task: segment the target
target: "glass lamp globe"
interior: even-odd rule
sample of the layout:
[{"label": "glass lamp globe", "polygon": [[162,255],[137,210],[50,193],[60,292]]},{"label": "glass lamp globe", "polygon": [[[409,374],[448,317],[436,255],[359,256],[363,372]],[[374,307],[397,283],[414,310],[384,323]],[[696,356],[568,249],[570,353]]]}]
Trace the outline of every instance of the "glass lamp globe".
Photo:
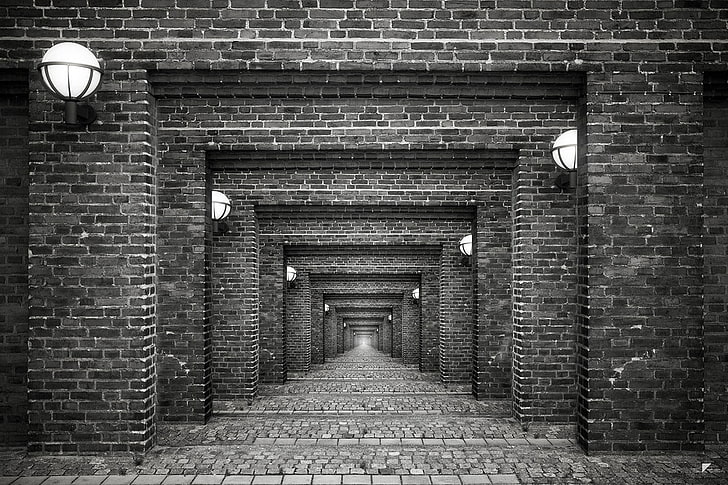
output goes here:
[{"label": "glass lamp globe", "polygon": [[553,159],[557,166],[567,171],[574,171],[577,167],[577,143],[578,134],[577,130],[573,129],[561,134],[553,143],[551,151]]},{"label": "glass lamp globe", "polygon": [[230,214],[231,210],[231,204],[230,200],[226,195],[221,192],[213,190],[211,194],[212,196],[212,220],[219,221],[225,218]]},{"label": "glass lamp globe", "polygon": [[286,278],[287,282],[293,282],[297,277],[297,271],[294,267],[290,266],[286,266]]},{"label": "glass lamp globe", "polygon": [[459,249],[461,253],[465,256],[472,256],[472,235],[469,234],[460,239],[459,245]]},{"label": "glass lamp globe", "polygon": [[415,288],[412,292],[412,295],[413,299],[418,300],[419,300],[420,296],[420,290],[419,288]]},{"label": "glass lamp globe", "polygon": [[100,86],[102,71],[98,61],[92,52],[82,45],[70,42],[62,42],[50,48],[44,55],[38,68],[45,86],[57,97],[65,101],[77,101],[92,95]]}]

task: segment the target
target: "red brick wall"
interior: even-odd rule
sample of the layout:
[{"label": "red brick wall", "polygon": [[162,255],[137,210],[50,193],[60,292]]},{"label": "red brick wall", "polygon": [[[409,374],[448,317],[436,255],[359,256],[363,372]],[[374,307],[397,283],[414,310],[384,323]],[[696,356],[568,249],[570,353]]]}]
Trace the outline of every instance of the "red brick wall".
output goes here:
[{"label": "red brick wall", "polygon": [[28,84],[26,71],[0,72],[0,170],[0,387],[3,391],[0,395],[0,445],[21,445],[27,442],[27,422],[28,308],[28,147]]}]

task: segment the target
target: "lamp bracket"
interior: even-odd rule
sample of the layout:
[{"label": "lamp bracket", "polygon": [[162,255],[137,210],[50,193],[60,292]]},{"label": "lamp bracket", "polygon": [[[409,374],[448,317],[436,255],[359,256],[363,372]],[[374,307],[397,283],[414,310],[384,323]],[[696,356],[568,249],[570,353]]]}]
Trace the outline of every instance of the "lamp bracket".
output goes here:
[{"label": "lamp bracket", "polygon": [[97,120],[97,114],[93,107],[85,103],[79,104],[77,101],[65,101],[64,107],[66,124],[70,126],[88,126]]}]

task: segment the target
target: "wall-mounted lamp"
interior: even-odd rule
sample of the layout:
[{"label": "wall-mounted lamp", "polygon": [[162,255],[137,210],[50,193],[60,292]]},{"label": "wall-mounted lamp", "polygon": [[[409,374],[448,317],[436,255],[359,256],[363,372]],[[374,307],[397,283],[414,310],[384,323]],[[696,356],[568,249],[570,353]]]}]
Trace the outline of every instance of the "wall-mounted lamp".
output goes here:
[{"label": "wall-mounted lamp", "polygon": [[554,161],[557,166],[566,172],[559,175],[555,180],[555,184],[558,188],[563,190],[571,187],[575,187],[577,182],[577,176],[576,172],[578,160],[577,156],[578,134],[576,128],[565,132],[556,138],[552,146],[551,153]]},{"label": "wall-mounted lamp", "polygon": [[420,296],[420,290],[419,288],[415,288],[412,292],[412,298],[415,300],[419,300]]},{"label": "wall-mounted lamp", "polygon": [[286,280],[289,284],[296,280],[297,276],[297,271],[294,267],[290,266],[286,266]]},{"label": "wall-mounted lamp", "polygon": [[231,204],[230,199],[223,193],[218,191],[212,190],[212,219],[215,221],[220,221],[226,218],[230,214],[231,210]]},{"label": "wall-mounted lamp", "polygon": [[347,324],[345,321],[343,324],[343,328],[347,328]]},{"label": "wall-mounted lamp", "polygon": [[471,263],[471,258],[473,250],[472,235],[468,234],[460,239],[459,244],[459,250],[463,257],[461,260],[461,265],[465,266],[469,266]]},{"label": "wall-mounted lamp", "polygon": [[67,125],[86,126],[96,121],[96,113],[92,107],[86,104],[78,105],[79,101],[92,95],[100,87],[102,72],[98,61],[92,52],[84,46],[70,42],[62,42],[50,48],[43,57],[38,67],[44,85],[52,94],[65,102],[65,120]]},{"label": "wall-mounted lamp", "polygon": [[388,321],[391,322],[393,318],[392,314],[389,314],[388,317]]},{"label": "wall-mounted lamp", "polygon": [[328,304],[325,304],[324,306],[324,310],[325,312],[329,312],[330,308]]},{"label": "wall-mounted lamp", "polygon": [[228,217],[231,211],[231,203],[229,198],[224,193],[213,190],[211,193],[211,218],[216,224],[218,230],[224,234],[229,231],[228,225],[222,220]]}]

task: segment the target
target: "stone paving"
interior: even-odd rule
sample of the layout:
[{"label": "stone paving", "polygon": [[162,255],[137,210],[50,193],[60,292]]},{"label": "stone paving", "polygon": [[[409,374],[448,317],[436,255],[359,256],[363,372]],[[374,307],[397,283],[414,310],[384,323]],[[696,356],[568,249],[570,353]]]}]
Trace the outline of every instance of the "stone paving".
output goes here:
[{"label": "stone paving", "polygon": [[146,455],[54,456],[27,455],[23,450],[0,450],[0,485],[124,485],[361,484],[376,485],[533,483],[538,484],[728,484],[728,450],[724,447],[691,454],[585,455],[574,442],[574,426],[521,425],[511,417],[509,401],[476,401],[462,388],[441,385],[433,374],[421,374],[414,368],[403,365],[367,347],[360,347],[303,375],[295,375],[286,386],[263,386],[263,395],[252,402],[216,402],[214,418],[206,425],[158,424],[158,445]]}]

